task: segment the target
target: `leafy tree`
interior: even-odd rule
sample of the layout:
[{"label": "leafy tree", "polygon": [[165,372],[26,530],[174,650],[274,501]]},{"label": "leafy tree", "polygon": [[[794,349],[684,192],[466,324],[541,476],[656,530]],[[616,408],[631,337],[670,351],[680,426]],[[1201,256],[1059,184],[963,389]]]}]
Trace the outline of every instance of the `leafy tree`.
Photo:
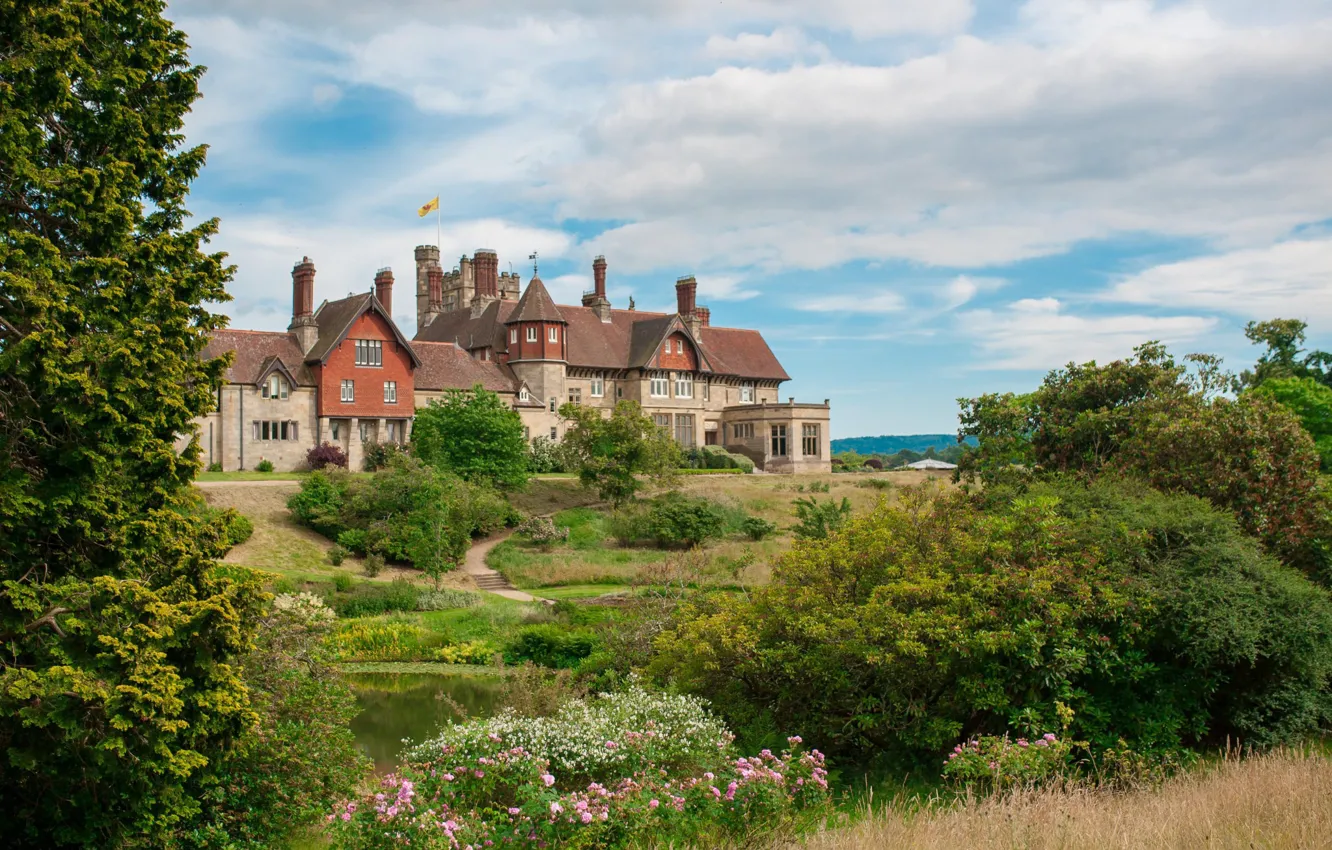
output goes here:
[{"label": "leafy tree", "polygon": [[1265,349],[1252,370],[1243,372],[1236,383],[1238,388],[1255,388],[1268,381],[1290,378],[1309,378],[1328,386],[1332,386],[1332,353],[1316,350],[1308,353],[1302,348],[1307,327],[1305,322],[1293,319],[1275,319],[1262,322],[1248,322],[1244,334],[1254,345],[1264,345]]},{"label": "leafy tree", "polygon": [[657,640],[650,672],[659,679],[708,697],[734,728],[752,738],[797,733],[851,762],[885,757],[933,759],[960,739],[980,734],[1029,734],[1060,728],[1060,705],[1073,710],[1072,736],[1101,750],[1123,738],[1136,748],[1158,751],[1233,737],[1258,745],[1293,740],[1318,728],[1329,716],[1328,686],[1332,672],[1332,599],[1326,591],[1260,552],[1229,517],[1194,497],[1162,494],[1136,484],[1102,481],[1090,487],[1066,481],[1035,484],[1021,497],[1005,487],[989,488],[982,497],[916,487],[852,521],[836,537],[800,541],[776,563],[772,583],[741,596],[721,594],[695,599]]},{"label": "leafy tree", "polygon": [[793,528],[794,535],[800,539],[823,539],[840,530],[850,516],[852,509],[849,499],[844,497],[839,504],[833,497],[826,502],[821,502],[815,497],[811,496],[806,498],[798,498],[792,502],[798,522]]},{"label": "leafy tree", "polygon": [[1321,467],[1324,472],[1332,471],[1332,388],[1307,377],[1265,379],[1253,392],[1278,403],[1291,410],[1299,419],[1304,428],[1312,437],[1321,460]]},{"label": "leafy tree", "polygon": [[577,470],[581,484],[590,489],[595,488],[602,498],[618,506],[634,498],[642,484],[636,476],[642,475],[662,481],[669,479],[682,462],[681,452],[668,433],[643,414],[637,402],[620,401],[608,418],[597,409],[567,404],[559,412],[569,423],[562,447],[567,467]]},{"label": "leafy tree", "polygon": [[181,129],[203,69],[189,63],[185,36],[164,19],[157,0],[71,0],[65,3],[0,3],[0,409],[0,759],[0,843],[7,847],[162,846],[201,809],[186,787],[214,771],[231,743],[256,721],[236,662],[251,646],[263,594],[252,575],[219,570],[214,560],[224,545],[219,521],[183,512],[180,496],[201,465],[197,438],[177,452],[176,436],[192,433],[191,420],[209,410],[226,362],[199,358],[208,336],[225,322],[206,305],[227,300],[224,256],[200,250],[217,228],[215,219],[185,226],[187,189],[205,161],[204,147],[183,148]]},{"label": "leafy tree", "polygon": [[1037,390],[1024,397],[991,395],[963,401],[961,436],[979,436],[979,446],[966,452],[958,474],[993,484],[1025,479],[1034,474],[1071,473],[1088,479],[1107,472],[1130,473],[1162,488],[1203,496],[1235,515],[1247,532],[1259,537],[1274,553],[1313,574],[1328,577],[1323,540],[1332,540],[1327,503],[1318,479],[1319,459],[1312,442],[1289,411],[1258,396],[1245,396],[1236,401],[1216,394],[1230,382],[1213,356],[1191,355],[1180,365],[1159,344],[1149,343],[1136,349],[1134,358],[1103,365],[1089,363],[1052,371]]},{"label": "leafy tree", "polygon": [[527,447],[519,415],[501,401],[497,394],[486,390],[479,384],[469,390],[448,390],[443,398],[431,400],[427,407],[417,411],[411,435],[412,451],[424,461],[440,469],[450,471],[469,481],[487,481],[503,488],[521,487],[526,481],[528,468]]}]

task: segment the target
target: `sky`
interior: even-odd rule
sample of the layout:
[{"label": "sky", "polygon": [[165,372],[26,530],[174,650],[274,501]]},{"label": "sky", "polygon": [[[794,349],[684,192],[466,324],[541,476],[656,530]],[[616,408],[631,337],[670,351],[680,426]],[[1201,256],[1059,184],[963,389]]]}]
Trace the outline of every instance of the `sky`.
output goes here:
[{"label": "sky", "polygon": [[780,396],[832,401],[833,437],[955,431],[958,397],[1034,388],[1047,371],[1071,361],[1116,359],[1146,340],[1162,340],[1177,353],[1212,352],[1238,371],[1258,354],[1242,335],[1246,321],[1282,317],[1308,321],[1311,342],[1332,348],[1332,0],[1027,0],[379,0],[175,0],[167,13],[188,35],[193,60],[209,68],[186,129],[189,142],[209,144],[208,165],[192,189],[193,214],[222,220],[213,246],[237,265],[228,312],[233,327],[279,330],[291,320],[290,267],[306,255],[316,264],[316,301],[370,289],[376,269],[392,266],[399,282],[394,315],[409,336],[415,331],[413,246],[436,243],[436,216],[418,217],[417,208],[439,194],[444,262],[487,246],[527,280],[532,251],[557,302],[573,304],[591,283],[591,259],[605,254],[612,305],[674,311],[674,280],[693,273],[715,325],[759,328],[792,377]]}]

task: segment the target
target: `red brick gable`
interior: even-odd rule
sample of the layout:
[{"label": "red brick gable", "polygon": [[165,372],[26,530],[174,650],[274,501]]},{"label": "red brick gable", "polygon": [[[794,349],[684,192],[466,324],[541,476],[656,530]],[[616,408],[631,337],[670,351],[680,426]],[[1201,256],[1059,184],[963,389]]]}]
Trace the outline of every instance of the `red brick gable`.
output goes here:
[{"label": "red brick gable", "polygon": [[[371,311],[364,313],[353,321],[345,337],[325,353],[323,365],[312,366],[319,388],[318,416],[325,417],[404,418],[414,415],[414,385],[413,352],[399,343],[397,334],[380,313]],[[359,339],[380,340],[382,344],[382,366],[356,366],[355,361],[355,342]],[[344,379],[354,381],[354,402],[341,402],[341,384]],[[384,402],[384,384],[387,380],[397,383],[397,403]]]},{"label": "red brick gable", "polygon": [[681,333],[677,332],[671,334],[666,340],[654,359],[653,363],[657,368],[670,370],[685,371],[696,371],[698,367],[698,358],[693,343]]}]

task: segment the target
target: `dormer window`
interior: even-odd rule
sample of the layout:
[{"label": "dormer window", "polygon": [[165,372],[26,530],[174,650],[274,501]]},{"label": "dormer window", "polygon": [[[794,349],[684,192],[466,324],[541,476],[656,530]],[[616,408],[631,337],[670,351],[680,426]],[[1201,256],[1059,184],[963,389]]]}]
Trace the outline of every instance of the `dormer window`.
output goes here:
[{"label": "dormer window", "polygon": [[520,389],[518,396],[521,401],[526,402],[530,401],[531,396],[528,388],[524,387]]},{"label": "dormer window", "polygon": [[281,399],[287,399],[289,396],[289,386],[286,380],[280,375],[275,374],[270,376],[262,385],[260,389],[262,398]]},{"label": "dormer window", "polygon": [[533,326],[529,326],[526,330],[526,342],[537,342],[537,328]]}]

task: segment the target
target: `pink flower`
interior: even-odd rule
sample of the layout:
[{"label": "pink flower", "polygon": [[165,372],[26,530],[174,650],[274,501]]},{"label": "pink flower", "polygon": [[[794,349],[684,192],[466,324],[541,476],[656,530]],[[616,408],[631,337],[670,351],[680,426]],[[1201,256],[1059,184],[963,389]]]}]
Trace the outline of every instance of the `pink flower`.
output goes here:
[{"label": "pink flower", "polygon": [[658,808],[659,804],[658,800],[654,798],[649,801],[649,808],[654,809]]},{"label": "pink flower", "polygon": [[559,802],[552,802],[550,805],[550,810],[552,814],[557,814],[563,810],[563,808]]},{"label": "pink flower", "polygon": [[479,779],[484,777],[484,772],[480,770],[474,770],[475,777]]},{"label": "pink flower", "polygon": [[341,819],[345,822],[351,821],[351,815],[344,811],[341,815]]},{"label": "pink flower", "polygon": [[799,744],[803,742],[803,739],[799,735],[795,736],[791,736],[787,738],[788,744],[793,745]]},{"label": "pink flower", "polygon": [[583,811],[581,815],[581,821],[585,824],[590,823],[593,819],[593,815],[589,812]]},{"label": "pink flower", "polygon": [[1049,742],[1053,743],[1057,741],[1057,737],[1052,733],[1046,733],[1043,737],[1043,739]]},{"label": "pink flower", "polygon": [[545,774],[540,777],[547,788],[553,785],[555,781],[554,776],[549,774]]},{"label": "pink flower", "polygon": [[613,741],[606,741],[604,746],[608,749],[614,749],[618,747],[617,743]]},{"label": "pink flower", "polygon": [[517,815],[521,813],[521,809],[517,807],[510,807],[507,812],[511,815]]}]

